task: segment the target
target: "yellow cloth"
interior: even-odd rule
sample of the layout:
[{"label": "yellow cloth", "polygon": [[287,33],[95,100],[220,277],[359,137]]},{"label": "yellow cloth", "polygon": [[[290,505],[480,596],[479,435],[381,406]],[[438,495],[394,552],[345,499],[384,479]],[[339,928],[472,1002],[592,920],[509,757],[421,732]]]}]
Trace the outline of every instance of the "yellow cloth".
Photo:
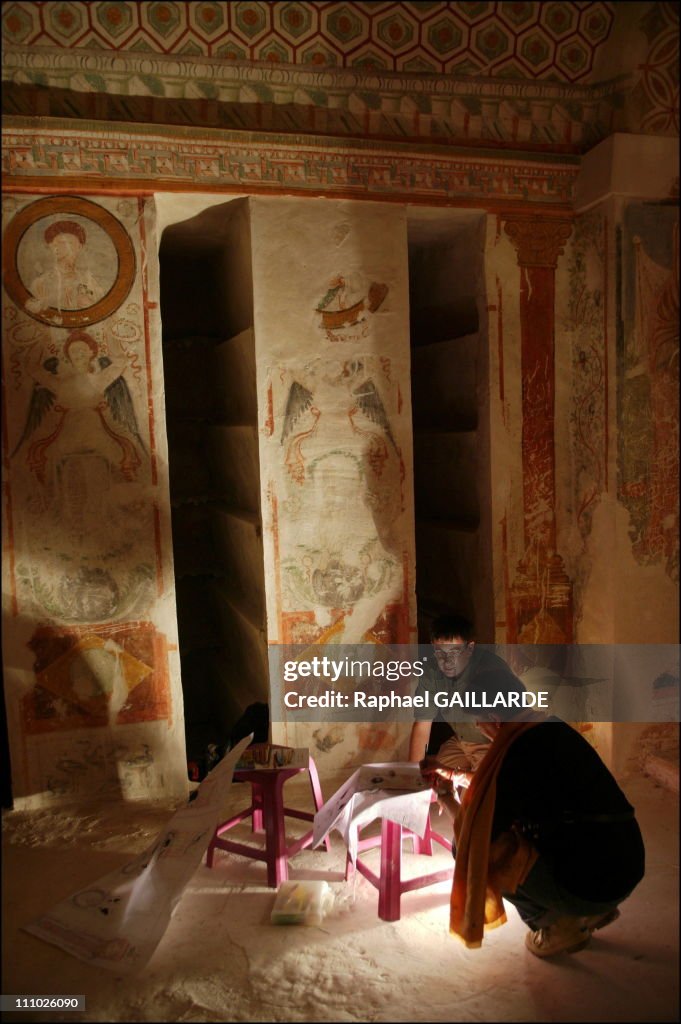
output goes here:
[{"label": "yellow cloth", "polygon": [[510,746],[519,736],[540,722],[504,722],[474,775],[470,787],[464,793],[461,808],[454,826],[456,845],[455,869],[450,904],[450,932],[460,938],[469,949],[481,947],[484,929],[496,927],[507,921],[500,891],[514,892],[526,877],[537,858],[537,852],[523,836],[513,832],[504,833],[491,844],[491,833],[495,804],[497,775]]}]

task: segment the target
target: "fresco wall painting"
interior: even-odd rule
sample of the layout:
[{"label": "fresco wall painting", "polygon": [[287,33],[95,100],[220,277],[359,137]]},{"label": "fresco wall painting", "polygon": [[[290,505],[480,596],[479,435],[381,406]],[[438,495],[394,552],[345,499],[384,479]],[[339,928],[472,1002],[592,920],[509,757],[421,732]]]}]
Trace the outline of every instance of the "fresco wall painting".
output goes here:
[{"label": "fresco wall painting", "polygon": [[[22,773],[34,772],[29,787],[77,792],[79,770],[66,762],[67,734],[96,762],[147,774],[138,789],[156,782],[144,758],[178,739],[173,601],[165,494],[164,435],[158,431],[160,357],[153,273],[144,256],[144,234],[152,231],[150,202],[128,195],[94,199],[69,194],[47,215],[38,196],[6,194],[4,212],[9,237],[4,318],[6,557],[7,606],[16,642],[10,656],[10,703],[20,724]],[[256,326],[261,416],[260,451],[268,581],[268,618],[272,638],[311,643],[414,637],[409,382],[405,271],[394,256],[407,247],[391,233],[403,213],[396,205],[308,199],[302,200],[255,199],[256,218],[281,203],[282,219],[261,217],[255,254],[261,291],[255,307],[268,313]],[[503,508],[504,559],[522,534],[526,555],[504,578],[506,637],[547,641],[573,635],[584,584],[579,559],[566,570],[555,548],[556,446],[552,407],[555,274],[568,272],[572,334],[572,486],[576,529],[586,542],[608,486],[607,328],[607,224],[598,212],[578,218],[566,260],[557,264],[571,226],[554,211],[572,200],[576,165],[503,159],[385,154],[378,148],[356,152],[235,136],[218,153],[209,132],[196,137],[131,128],[106,136],[100,129],[22,126],[17,120],[4,139],[6,168],[18,180],[63,175],[71,189],[85,175],[141,179],[161,173],[172,184],[235,186],[358,191],[399,199],[410,189],[423,200],[519,204],[524,215],[504,216],[504,228],[517,250],[516,285],[504,266],[496,283],[499,396],[507,450],[491,450],[507,469],[517,461],[522,498]],[[617,353],[617,496],[630,521],[632,552],[640,565],[658,567],[668,580],[678,579],[678,495],[668,461],[679,440],[674,361],[678,367],[678,299],[671,205],[632,204],[619,235]],[[330,754],[329,766],[399,750],[400,736],[393,730],[318,724],[310,727],[310,749]],[[88,451],[76,450],[80,422],[94,439]],[[282,224],[295,203],[295,238]],[[334,530],[351,508],[355,529]],[[515,315],[524,364],[516,366]],[[529,206],[541,203],[550,207],[540,218]],[[95,662],[99,692],[88,682]],[[539,337],[538,317],[552,329]]]},{"label": "fresco wall painting", "polygon": [[570,505],[573,519],[571,565],[574,584],[575,630],[579,630],[585,596],[593,566],[593,556],[589,542],[593,531],[594,516],[609,488],[609,347],[611,335],[609,320],[613,313],[609,295],[608,239],[611,229],[604,208],[598,207],[575,218],[574,228],[567,251],[567,273],[564,321],[565,334],[570,340],[569,365],[570,379],[569,398],[569,448],[571,459],[569,470]]},{"label": "fresco wall painting", "polygon": [[519,217],[505,219],[504,228],[516,248],[520,275],[520,324],[522,411],[521,446],[522,452],[524,553],[512,581],[506,637],[511,642],[550,643],[570,643],[574,635],[572,583],[565,571],[563,559],[556,549],[555,360],[554,356],[555,306],[555,276],[558,259],[571,232],[571,221]]},{"label": "fresco wall painting", "polygon": [[[3,366],[6,427],[3,457],[6,501],[4,638],[15,795],[38,801],[41,793],[67,798],[114,785],[127,795],[182,790],[176,755],[183,761],[182,717],[169,655],[177,647],[167,530],[167,478],[164,437],[158,438],[160,363],[153,363],[159,332],[155,301],[150,300],[148,236],[153,230],[153,204],[140,197],[86,198],[69,195],[41,197],[8,194],[3,199],[4,242]],[[74,729],[89,755],[77,763],[73,758]],[[118,762],[144,764],[143,774],[117,769]]]},{"label": "fresco wall painting", "polygon": [[639,565],[660,565],[668,578],[678,583],[679,573],[678,464],[679,442],[679,292],[678,269],[678,211],[674,206],[653,203],[631,204],[625,209],[620,234],[621,257],[620,306],[618,312],[618,409],[619,431],[618,458],[618,497],[629,513],[629,536],[634,556]]},{"label": "fresco wall painting", "polygon": [[587,537],[591,530],[594,509],[603,491],[608,489],[607,445],[608,441],[608,281],[606,272],[608,221],[602,211],[596,210],[575,219],[568,264],[569,292],[568,315],[572,338],[572,410],[571,414],[575,516],[581,537]]},{"label": "fresco wall painting", "polygon": [[[313,203],[285,200],[252,200],[255,330],[262,415],[260,454],[263,498],[269,641],[304,644],[373,643],[408,643],[415,638],[413,520],[405,209],[328,201]],[[309,728],[310,744],[317,757],[328,751],[348,765],[378,736],[353,725]],[[380,728],[387,749],[395,749],[396,730]]]}]

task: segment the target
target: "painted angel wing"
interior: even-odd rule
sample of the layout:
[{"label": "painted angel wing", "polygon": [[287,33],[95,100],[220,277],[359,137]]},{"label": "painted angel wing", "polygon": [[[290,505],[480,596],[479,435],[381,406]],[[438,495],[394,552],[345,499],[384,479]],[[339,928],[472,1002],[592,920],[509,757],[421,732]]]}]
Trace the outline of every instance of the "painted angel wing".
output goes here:
[{"label": "painted angel wing", "polygon": [[291,433],[296,423],[303,414],[311,407],[313,399],[313,394],[306,388],[294,380],[290,387],[285,410],[284,423],[281,439],[282,444]]},{"label": "painted angel wing", "polygon": [[397,452],[398,449],[391,430],[390,424],[379,394],[372,380],[370,378],[353,390],[352,394],[357,400],[357,404],[364,415],[381,427]]},{"label": "painted angel wing", "polygon": [[[138,443],[142,450],[146,453],[146,448],[140,434],[133,403],[127,382],[121,374],[104,390],[105,397],[114,420],[125,427]],[[99,359],[100,368],[104,369],[111,364],[111,359],[102,355]]]},{"label": "painted angel wing", "polygon": [[[13,458],[25,442],[39,426],[47,412],[53,407],[57,394],[47,387],[36,383],[33,387],[26,420],[22,434],[17,444],[11,454]],[[58,361],[57,357],[51,357],[43,363],[43,367],[54,375],[57,371]]]}]

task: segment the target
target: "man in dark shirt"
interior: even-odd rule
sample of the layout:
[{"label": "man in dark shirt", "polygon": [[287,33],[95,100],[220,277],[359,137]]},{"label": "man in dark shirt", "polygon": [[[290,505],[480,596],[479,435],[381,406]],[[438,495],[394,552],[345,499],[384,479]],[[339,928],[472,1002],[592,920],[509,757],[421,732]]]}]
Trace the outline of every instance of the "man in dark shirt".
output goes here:
[{"label": "man in dark shirt", "polygon": [[431,629],[432,652],[426,667],[426,671],[415,690],[415,696],[428,697],[427,706],[416,709],[409,743],[409,761],[421,761],[426,751],[435,757],[441,752],[447,765],[458,772],[469,772],[475,769],[487,747],[487,740],[461,710],[456,707],[444,709],[436,705],[435,693],[443,694],[450,698],[455,693],[463,695],[474,686],[523,692],[524,687],[505,662],[489,648],[476,646],[473,624],[465,618],[454,614],[445,614],[434,620]]},{"label": "man in dark shirt", "polygon": [[[514,903],[529,929],[525,944],[533,954],[544,958],[564,951],[574,952],[587,946],[592,932],[619,918],[618,906],[633,890],[644,875],[644,848],[641,833],[632,808],[616,781],[591,745],[575,729],[556,718],[545,718],[520,733],[509,746],[496,776],[496,790],[490,844],[502,837],[522,836],[534,847],[535,857],[528,874],[514,892],[501,892],[504,899]],[[492,741],[489,758],[506,725],[497,715],[478,721],[478,728]],[[512,709],[506,714],[506,722],[522,721],[523,713]],[[451,813],[461,813],[451,798],[444,799]]]}]

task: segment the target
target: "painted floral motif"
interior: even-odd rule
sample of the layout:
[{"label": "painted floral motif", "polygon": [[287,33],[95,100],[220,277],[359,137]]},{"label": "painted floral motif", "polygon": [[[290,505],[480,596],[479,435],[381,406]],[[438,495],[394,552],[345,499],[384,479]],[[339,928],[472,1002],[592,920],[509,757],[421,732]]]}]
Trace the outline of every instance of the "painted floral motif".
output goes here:
[{"label": "painted floral motif", "polygon": [[622,239],[622,305],[620,312],[618,347],[618,367],[621,381],[619,408],[618,496],[629,512],[632,550],[637,561],[644,565],[663,563],[669,578],[679,580],[679,495],[678,472],[679,433],[679,292],[678,269],[678,211],[655,204],[644,205],[631,204],[626,211]]},{"label": "painted floral motif", "polygon": [[571,419],[576,522],[584,539],[590,533],[593,515],[606,485],[607,462],[606,439],[606,358],[607,328],[606,317],[605,238],[606,227],[604,217],[597,211],[576,219],[568,266],[569,280],[569,327],[572,339],[572,380]]}]

